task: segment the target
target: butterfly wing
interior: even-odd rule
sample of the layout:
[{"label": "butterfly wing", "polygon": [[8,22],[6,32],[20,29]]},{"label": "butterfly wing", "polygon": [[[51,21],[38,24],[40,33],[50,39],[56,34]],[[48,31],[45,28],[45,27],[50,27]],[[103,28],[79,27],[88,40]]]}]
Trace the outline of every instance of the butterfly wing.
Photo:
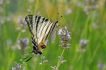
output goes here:
[{"label": "butterfly wing", "polygon": [[38,39],[38,34],[41,27],[43,23],[42,23],[44,19],[43,17],[39,16],[31,15],[29,15],[25,17],[25,19],[28,25],[30,31],[33,36],[32,36],[36,41],[37,43]]},{"label": "butterfly wing", "polygon": [[33,17],[32,16],[34,15],[29,15],[25,17],[25,21],[26,21],[29,29],[32,35],[33,35],[33,31],[32,33],[33,29]]},{"label": "butterfly wing", "polygon": [[56,35],[56,30],[57,26],[56,24],[52,32],[51,33],[51,39],[52,43],[54,43]]},{"label": "butterfly wing", "polygon": [[46,47],[46,42],[49,35],[52,34],[52,31],[53,33],[56,27],[56,24],[59,22],[57,21],[54,23],[49,20],[49,19],[36,15],[37,16],[32,15],[28,15],[28,17],[27,15],[25,19],[28,25],[30,31],[32,35],[32,41],[34,45],[33,49],[34,47],[34,51],[37,50],[41,51],[42,50],[41,46],[43,46],[40,44],[44,44]]}]

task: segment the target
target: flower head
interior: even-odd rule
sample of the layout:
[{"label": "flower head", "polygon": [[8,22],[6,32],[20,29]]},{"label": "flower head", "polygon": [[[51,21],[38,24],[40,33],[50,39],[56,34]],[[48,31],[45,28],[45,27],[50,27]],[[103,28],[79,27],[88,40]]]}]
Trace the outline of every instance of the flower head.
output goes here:
[{"label": "flower head", "polygon": [[24,53],[24,51],[29,42],[28,38],[23,38],[25,39],[20,38],[22,39],[18,40],[18,49],[21,49],[22,53]]},{"label": "flower head", "polygon": [[61,29],[59,29],[58,34],[58,35],[62,35],[63,30]]},{"label": "flower head", "polygon": [[22,68],[22,65],[18,63],[14,62],[15,63],[15,67],[12,67],[12,70],[26,70],[24,66],[24,68]]},{"label": "flower head", "polygon": [[82,54],[86,51],[86,45],[87,45],[89,41],[85,39],[81,39],[80,42],[79,46],[81,47],[78,49],[78,52]]},{"label": "flower head", "polygon": [[69,7],[66,12],[65,11],[66,15],[68,15],[72,13],[72,11]]},{"label": "flower head", "polygon": [[62,56],[58,56],[58,59],[61,65],[62,64],[67,61],[65,60],[64,60]]},{"label": "flower head", "polygon": [[23,38],[25,39],[20,38],[22,39],[18,40],[18,44],[21,46],[26,47],[27,46],[29,42],[28,38]]},{"label": "flower head", "polygon": [[48,62],[49,61],[45,59],[45,56],[41,56],[42,61],[38,64],[42,65],[43,65],[43,64]]},{"label": "flower head", "polygon": [[101,58],[98,63],[98,65],[97,65],[100,70],[105,70],[105,66],[103,60]]},{"label": "flower head", "polygon": [[55,66],[51,66],[52,70],[57,70],[59,69]]},{"label": "flower head", "polygon": [[71,39],[70,34],[68,31],[67,27],[62,28],[64,29],[59,29],[58,34],[60,36],[61,40],[61,45],[60,46],[64,48],[70,48],[70,44],[67,43],[71,40],[69,39]]},{"label": "flower head", "polygon": [[84,48],[88,43],[90,41],[83,39],[81,39],[80,42],[80,47]]},{"label": "flower head", "polygon": [[27,24],[25,20],[23,20],[25,19],[20,16],[18,19],[18,25],[17,30],[22,30],[22,32],[25,32],[25,27]]}]

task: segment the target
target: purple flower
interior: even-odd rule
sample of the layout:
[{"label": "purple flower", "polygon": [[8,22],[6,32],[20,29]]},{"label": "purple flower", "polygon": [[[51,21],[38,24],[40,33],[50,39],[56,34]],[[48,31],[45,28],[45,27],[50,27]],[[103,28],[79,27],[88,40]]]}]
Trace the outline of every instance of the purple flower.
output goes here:
[{"label": "purple flower", "polygon": [[24,18],[20,17],[19,16],[18,21],[21,27],[25,27],[27,23],[28,22],[24,21]]},{"label": "purple flower", "polygon": [[24,69],[21,64],[14,62],[15,63],[15,67],[12,67],[12,70],[26,70],[24,66]]},{"label": "purple flower", "polygon": [[87,45],[89,41],[85,39],[81,39],[80,42],[79,47],[80,45],[80,47],[77,51],[81,54],[85,53],[86,49],[86,45]]},{"label": "purple flower", "polygon": [[22,52],[23,54],[24,52],[24,51],[29,42],[28,38],[23,38],[25,39],[20,38],[22,39],[18,40],[18,50],[19,48]]},{"label": "purple flower", "polygon": [[24,18],[20,16],[18,19],[17,19],[19,24],[18,25],[17,30],[22,30],[22,32],[25,32],[25,27],[27,23],[25,22]]},{"label": "purple flower", "polygon": [[62,35],[62,31],[63,33],[62,29],[59,29],[58,34],[58,35]]},{"label": "purple flower", "polygon": [[23,42],[25,47],[26,46],[27,46],[29,42],[28,38],[25,38]]},{"label": "purple flower", "polygon": [[71,38],[69,33],[67,33],[66,36],[69,40]]},{"label": "purple flower", "polygon": [[83,48],[87,45],[89,41],[85,39],[81,39],[80,42],[80,46]]},{"label": "purple flower", "polygon": [[100,70],[105,70],[105,65],[103,61],[103,59],[100,59],[98,63],[98,65],[97,65]]},{"label": "purple flower", "polygon": [[70,34],[67,29],[67,27],[64,27],[66,31],[66,38],[68,39],[72,38],[70,36]]},{"label": "purple flower", "polygon": [[65,13],[67,15],[71,14],[72,12],[72,11],[69,7]]},{"label": "purple flower", "polygon": [[26,26],[27,24],[26,20],[25,22],[24,20],[23,25]]},{"label": "purple flower", "polygon": [[70,33],[68,32],[67,27],[62,28],[64,29],[59,29],[58,34],[60,37],[61,35],[63,39],[64,37],[68,39],[72,38],[70,37]]},{"label": "purple flower", "polygon": [[66,48],[70,48],[70,44],[68,44],[69,40],[71,39],[70,34],[67,28],[67,27],[62,28],[64,29],[59,29],[58,34],[60,36],[61,40],[61,45],[59,46]]},{"label": "purple flower", "polygon": [[26,47],[27,46],[29,42],[28,38],[23,38],[25,39],[20,38],[22,39],[18,40],[18,44],[21,46]]}]

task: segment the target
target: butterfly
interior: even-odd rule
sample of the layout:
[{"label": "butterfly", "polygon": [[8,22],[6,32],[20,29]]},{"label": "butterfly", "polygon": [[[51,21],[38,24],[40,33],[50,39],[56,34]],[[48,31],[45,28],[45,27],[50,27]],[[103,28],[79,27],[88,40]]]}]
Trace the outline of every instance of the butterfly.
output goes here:
[{"label": "butterfly", "polygon": [[55,39],[56,30],[58,23],[58,21],[53,22],[47,18],[43,17],[39,15],[29,15],[25,17],[25,22],[26,20],[30,33],[32,34],[32,38],[33,48],[32,53],[37,54],[42,54],[42,51],[45,47],[46,49],[47,42],[47,38],[48,40],[49,35],[51,35],[51,39],[53,43]]}]

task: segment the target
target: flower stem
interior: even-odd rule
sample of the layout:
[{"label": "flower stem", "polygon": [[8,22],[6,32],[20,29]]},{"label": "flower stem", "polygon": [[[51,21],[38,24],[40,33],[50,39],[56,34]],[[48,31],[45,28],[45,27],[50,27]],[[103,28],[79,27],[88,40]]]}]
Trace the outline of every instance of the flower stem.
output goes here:
[{"label": "flower stem", "polygon": [[43,53],[41,56],[41,61],[42,65],[41,66],[41,70],[44,70],[42,69],[43,67]]},{"label": "flower stem", "polygon": [[[60,66],[60,62],[59,59],[56,67],[58,68]],[[62,51],[61,55],[59,56],[62,57],[65,50],[65,47]]]}]

